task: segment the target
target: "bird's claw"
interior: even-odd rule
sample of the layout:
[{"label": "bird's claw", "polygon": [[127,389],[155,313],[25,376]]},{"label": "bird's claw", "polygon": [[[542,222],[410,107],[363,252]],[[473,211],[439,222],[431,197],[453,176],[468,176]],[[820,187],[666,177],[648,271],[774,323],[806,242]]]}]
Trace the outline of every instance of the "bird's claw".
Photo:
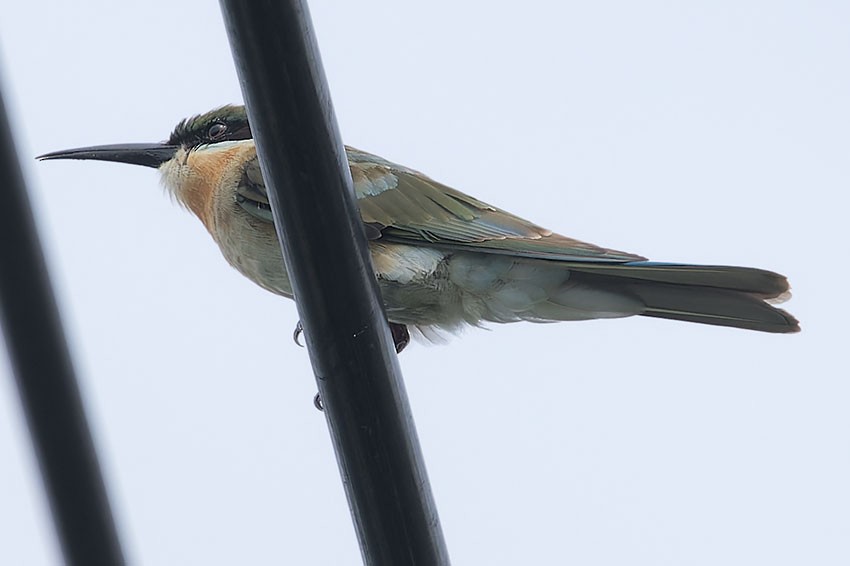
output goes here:
[{"label": "bird's claw", "polygon": [[320,393],[316,393],[315,397],[314,395],[313,403],[316,409],[323,412],[324,408],[322,400],[321,395]]},{"label": "bird's claw", "polygon": [[300,319],[297,323],[295,328],[293,332],[293,339],[297,346],[304,347],[304,344],[300,343],[300,338],[303,333],[303,327]]},{"label": "bird's claw", "polygon": [[389,323],[397,355],[401,353],[410,342],[410,335],[406,325],[394,323]]}]

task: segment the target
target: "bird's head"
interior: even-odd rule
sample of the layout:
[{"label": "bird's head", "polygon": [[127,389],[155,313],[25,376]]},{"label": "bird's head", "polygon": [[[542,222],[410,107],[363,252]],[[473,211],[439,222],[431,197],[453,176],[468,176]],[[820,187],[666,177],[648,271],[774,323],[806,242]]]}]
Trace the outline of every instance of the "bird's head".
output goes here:
[{"label": "bird's head", "polygon": [[164,183],[180,203],[192,210],[206,223],[208,213],[217,188],[232,185],[242,173],[245,164],[256,156],[250,127],[244,106],[229,105],[180,121],[166,141],[158,143],[135,143],[94,146],[52,152],[39,156],[38,160],[71,159],[111,161],[155,168],[160,171]]}]

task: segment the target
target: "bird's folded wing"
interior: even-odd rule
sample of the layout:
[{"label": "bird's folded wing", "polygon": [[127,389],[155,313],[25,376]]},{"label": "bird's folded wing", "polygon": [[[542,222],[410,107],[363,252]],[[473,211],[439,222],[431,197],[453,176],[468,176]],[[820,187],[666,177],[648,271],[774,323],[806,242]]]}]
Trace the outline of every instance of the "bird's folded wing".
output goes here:
[{"label": "bird's folded wing", "polygon": [[[361,216],[370,238],[400,243],[425,244],[437,247],[560,261],[625,262],[644,260],[641,256],[604,248],[559,235],[433,180],[418,172],[390,162],[371,154],[347,147],[347,154]],[[245,209],[263,219],[271,220],[267,198],[257,160],[247,166],[238,194],[251,204]]]},{"label": "bird's folded wing", "polygon": [[376,156],[351,148],[347,148],[349,163],[362,218],[365,223],[379,230],[382,238],[391,241],[435,245],[441,247],[564,261],[597,261],[616,262],[639,261],[644,257],[600,247],[556,234],[548,230],[435,181],[416,171],[394,164]]}]

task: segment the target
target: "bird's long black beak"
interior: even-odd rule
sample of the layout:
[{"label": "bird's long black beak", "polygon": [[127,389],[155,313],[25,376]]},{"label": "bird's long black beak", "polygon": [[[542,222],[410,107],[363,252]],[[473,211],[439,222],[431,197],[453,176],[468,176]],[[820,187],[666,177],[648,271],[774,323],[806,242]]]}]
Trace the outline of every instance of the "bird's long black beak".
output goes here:
[{"label": "bird's long black beak", "polygon": [[132,164],[156,168],[171,159],[177,151],[178,146],[159,143],[137,143],[133,144],[117,144],[86,147],[53,152],[38,156],[37,160],[67,159],[99,160]]}]

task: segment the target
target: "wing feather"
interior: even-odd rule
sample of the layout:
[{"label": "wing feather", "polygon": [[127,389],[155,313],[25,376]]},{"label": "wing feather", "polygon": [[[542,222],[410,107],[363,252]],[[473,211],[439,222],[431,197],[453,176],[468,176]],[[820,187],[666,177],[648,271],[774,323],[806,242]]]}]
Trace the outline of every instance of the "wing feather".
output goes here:
[{"label": "wing feather", "polygon": [[562,236],[433,180],[418,172],[353,148],[347,148],[355,191],[363,220],[370,225],[380,225],[382,239],[404,243],[427,243],[441,247],[564,261],[628,262],[643,260],[641,256],[604,248]]},{"label": "wing feather", "polygon": [[[644,260],[641,256],[597,246],[557,234],[438,182],[416,171],[353,148],[346,147],[354,188],[362,218],[370,238],[415,245],[427,244],[437,247],[560,261],[617,263]],[[257,159],[248,164],[237,191],[240,204],[250,213],[265,220],[271,219],[268,200]]]}]

